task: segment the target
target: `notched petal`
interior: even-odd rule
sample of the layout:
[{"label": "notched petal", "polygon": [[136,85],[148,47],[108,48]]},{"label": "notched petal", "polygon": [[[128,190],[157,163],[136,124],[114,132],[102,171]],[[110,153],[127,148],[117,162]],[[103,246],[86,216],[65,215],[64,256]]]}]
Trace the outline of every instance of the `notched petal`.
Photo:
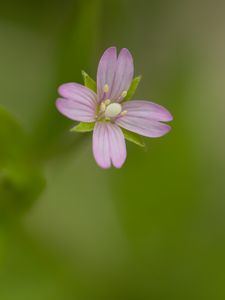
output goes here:
[{"label": "notched petal", "polygon": [[104,94],[104,87],[107,83],[109,89],[108,94],[110,94],[113,86],[113,83],[115,75],[117,60],[117,52],[116,47],[109,47],[103,54],[99,62],[97,73],[97,89],[98,99],[99,103],[103,98]]},{"label": "notched petal", "polygon": [[115,76],[111,93],[110,94],[110,98],[115,100],[122,101],[122,100],[121,96],[124,91],[128,91],[129,88],[131,84],[132,78],[133,80],[134,70],[133,59],[131,54],[128,49],[124,48],[120,51],[120,53],[118,57],[116,67]]},{"label": "notched petal", "polygon": [[121,168],[125,161],[126,157],[126,149],[125,140],[122,132],[120,128],[115,124],[102,122],[98,122],[95,126],[93,136],[93,153],[96,161],[100,167],[105,168],[110,168],[112,164],[117,168]]}]

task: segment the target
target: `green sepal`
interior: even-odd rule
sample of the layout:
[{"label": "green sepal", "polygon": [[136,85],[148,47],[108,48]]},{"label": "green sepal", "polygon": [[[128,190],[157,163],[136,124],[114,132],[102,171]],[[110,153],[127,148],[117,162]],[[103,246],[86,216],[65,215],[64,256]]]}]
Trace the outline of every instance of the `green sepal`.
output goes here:
[{"label": "green sepal", "polygon": [[126,96],[123,101],[127,101],[131,99],[133,96],[140,82],[142,76],[140,76],[142,75],[138,76],[133,79],[129,89]]},{"label": "green sepal", "polygon": [[84,85],[90,89],[95,92],[97,91],[96,81],[95,81],[84,71],[81,72],[83,77],[84,83]]},{"label": "green sepal", "polygon": [[137,134],[127,130],[123,128],[121,128],[124,135],[125,139],[136,144],[137,145],[141,147],[145,147],[146,146],[142,137],[143,136],[141,136]]},{"label": "green sepal", "polygon": [[72,132],[89,132],[93,131],[95,124],[95,122],[90,122],[92,123],[86,122],[81,122],[69,130]]}]

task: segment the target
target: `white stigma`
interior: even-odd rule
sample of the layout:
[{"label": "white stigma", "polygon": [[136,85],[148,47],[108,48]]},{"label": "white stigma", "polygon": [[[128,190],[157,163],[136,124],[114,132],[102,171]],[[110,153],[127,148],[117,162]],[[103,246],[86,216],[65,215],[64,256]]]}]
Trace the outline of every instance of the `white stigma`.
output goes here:
[{"label": "white stigma", "polygon": [[103,88],[104,93],[108,93],[109,89],[109,88],[108,84],[105,84]]},{"label": "white stigma", "polygon": [[105,114],[106,118],[110,118],[115,117],[120,114],[122,110],[122,106],[118,103],[111,103],[113,104],[109,104],[106,109],[105,112]]}]

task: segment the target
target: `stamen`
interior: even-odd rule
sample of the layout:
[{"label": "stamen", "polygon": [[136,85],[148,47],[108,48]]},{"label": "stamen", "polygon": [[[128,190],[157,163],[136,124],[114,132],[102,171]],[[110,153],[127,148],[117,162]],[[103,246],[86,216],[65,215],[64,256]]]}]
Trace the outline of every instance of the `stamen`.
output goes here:
[{"label": "stamen", "polygon": [[111,100],[110,99],[106,99],[104,102],[106,106],[110,104],[111,102]]},{"label": "stamen", "polygon": [[124,99],[127,95],[127,92],[128,91],[124,90],[121,95]]},{"label": "stamen", "polygon": [[118,101],[122,101],[124,97],[125,98],[127,96],[127,92],[125,89],[121,94],[117,100]]},{"label": "stamen", "polygon": [[125,110],[121,112],[121,116],[125,116],[127,114],[127,110]]},{"label": "stamen", "polygon": [[109,89],[109,88],[108,84],[105,84],[103,88],[104,93],[108,93]]},{"label": "stamen", "polygon": [[106,105],[103,101],[100,105],[100,111],[103,112],[104,112],[106,108]]}]

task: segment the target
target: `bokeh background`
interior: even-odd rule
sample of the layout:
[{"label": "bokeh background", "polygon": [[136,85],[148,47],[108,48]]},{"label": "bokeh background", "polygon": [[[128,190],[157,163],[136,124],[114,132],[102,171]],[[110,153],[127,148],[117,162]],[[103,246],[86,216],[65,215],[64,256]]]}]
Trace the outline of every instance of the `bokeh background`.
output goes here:
[{"label": "bokeh background", "polygon": [[[158,1],[110,0],[63,1],[53,0],[28,1],[9,0],[1,4],[0,19],[0,300],[80,300],[99,299],[136,300],[225,299],[225,142],[224,138],[225,114],[225,1],[182,0]],[[94,78],[99,58],[108,46],[128,47],[134,56],[136,75],[142,74],[143,78],[134,99],[149,99],[167,107],[174,116],[171,132],[163,138],[146,140],[147,151],[127,142],[128,160],[122,169],[100,170],[94,162],[91,151],[91,136],[67,131],[75,124],[58,113],[55,108],[58,85],[64,82],[82,82],[80,70],[84,69]]]}]

